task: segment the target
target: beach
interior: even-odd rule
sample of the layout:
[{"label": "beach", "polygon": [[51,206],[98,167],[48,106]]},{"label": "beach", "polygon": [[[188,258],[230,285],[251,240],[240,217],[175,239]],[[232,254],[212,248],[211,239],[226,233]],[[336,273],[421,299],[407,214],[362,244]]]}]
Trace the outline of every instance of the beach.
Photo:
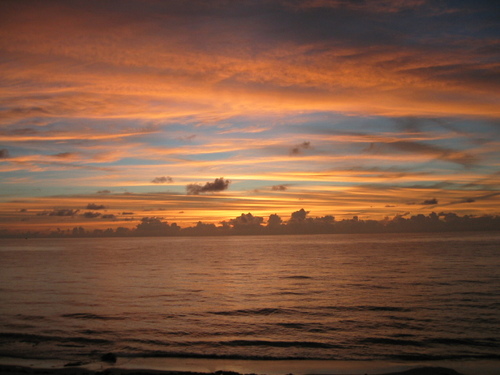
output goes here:
[{"label": "beach", "polygon": [[[94,370],[78,367],[54,368],[35,368],[23,366],[9,365],[0,365],[0,373],[4,375],[22,375],[26,374],[33,375],[53,375],[106,375],[265,375],[263,374],[241,374],[236,372],[220,370],[211,373],[184,371],[171,371],[149,370],[132,369],[110,368],[103,370]],[[377,372],[368,372],[364,374],[394,375],[461,375],[460,373],[452,369],[440,367],[422,367],[404,371],[387,373],[382,374]],[[350,375],[357,375],[362,373],[353,374]],[[287,374],[294,374],[292,372]],[[333,373],[330,375],[337,375]]]}]

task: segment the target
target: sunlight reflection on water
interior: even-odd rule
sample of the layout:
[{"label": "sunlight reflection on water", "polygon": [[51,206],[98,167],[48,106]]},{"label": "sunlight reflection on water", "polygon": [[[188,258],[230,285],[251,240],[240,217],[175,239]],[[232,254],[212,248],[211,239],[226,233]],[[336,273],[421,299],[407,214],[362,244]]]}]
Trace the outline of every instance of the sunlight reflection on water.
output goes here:
[{"label": "sunlight reflection on water", "polygon": [[354,360],[396,359],[401,360],[450,359],[498,359],[500,330],[497,298],[500,292],[499,261],[497,251],[500,236],[492,234],[447,235],[360,235],[176,238],[50,239],[27,245],[21,240],[8,240],[2,244],[1,305],[0,354],[42,358],[53,356],[71,359],[111,351],[126,357],[154,356],[159,357],[296,358]]}]

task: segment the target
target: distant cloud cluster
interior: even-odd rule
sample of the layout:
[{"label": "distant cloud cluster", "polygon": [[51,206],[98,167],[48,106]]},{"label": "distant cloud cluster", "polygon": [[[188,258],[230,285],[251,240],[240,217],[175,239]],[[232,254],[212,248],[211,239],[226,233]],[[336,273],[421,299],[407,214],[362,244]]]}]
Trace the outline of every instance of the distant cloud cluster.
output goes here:
[{"label": "distant cloud cluster", "polygon": [[365,136],[367,140],[372,139],[374,140],[369,147],[365,148],[364,152],[381,155],[384,154],[389,155],[395,152],[400,153],[405,153],[426,156],[439,160],[457,164],[468,167],[478,162],[478,157],[466,152],[453,150],[446,147],[433,145],[417,141],[397,140],[389,137],[357,134],[360,136]]},{"label": "distant cloud cluster", "polygon": [[248,226],[258,226],[264,222],[264,218],[262,217],[255,216],[250,213],[245,214],[243,212],[240,216],[230,220],[229,223],[235,227]]},{"label": "distant cloud cluster", "polygon": [[100,217],[102,213],[96,212],[88,211],[90,212],[84,212],[86,213],[82,214],[82,217],[90,219]]},{"label": "distant cloud cluster", "polygon": [[301,222],[305,220],[307,215],[308,213],[309,215],[309,211],[305,211],[302,207],[299,211],[296,211],[291,214],[291,218],[290,221],[293,222]]},{"label": "distant cloud cluster", "polygon": [[155,184],[162,184],[169,183],[173,183],[173,178],[168,176],[162,176],[160,177],[155,177],[151,182]]},{"label": "distant cloud cluster", "polygon": [[204,185],[196,184],[190,184],[186,186],[187,194],[192,195],[197,195],[202,193],[219,192],[228,189],[231,182],[222,178],[217,178],[212,182],[208,182]]},{"label": "distant cloud cluster", "polygon": [[[474,216],[467,215],[461,216],[453,212],[432,212],[427,215],[419,214],[411,216],[407,213],[396,215],[392,218],[387,217],[383,220],[365,220],[356,216],[348,219],[336,220],[333,215],[328,215],[316,217],[307,217],[309,211],[301,209],[292,213],[290,220],[286,221],[276,214],[270,214],[266,224],[265,218],[248,213],[226,221],[220,222],[218,227],[213,223],[204,223],[199,220],[195,226],[187,227],[181,227],[174,223],[168,224],[163,217],[142,217],[134,229],[120,227],[103,230],[99,229],[87,231],[82,226],[71,229],[53,231],[48,233],[37,232],[33,233],[11,233],[5,230],[0,236],[13,237],[23,237],[27,236],[42,237],[65,237],[138,236],[179,236],[236,235],[297,234],[358,233],[403,233],[418,232],[481,231],[490,230],[497,231],[500,224],[500,216],[496,215]],[[100,217],[99,213],[87,212],[80,216],[89,219]],[[116,219],[102,214],[103,219]]]},{"label": "distant cloud cluster", "polygon": [[434,198],[430,199],[428,199],[421,202],[420,204],[425,205],[436,205],[438,204],[438,200]]},{"label": "distant cloud cluster", "polygon": [[53,156],[57,158],[66,159],[74,157],[76,155],[73,153],[67,152],[64,152],[53,155]]},{"label": "distant cloud cluster", "polygon": [[0,159],[8,158],[9,156],[9,151],[6,149],[0,149]]},{"label": "distant cloud cluster", "polygon": [[290,154],[293,155],[298,155],[302,154],[303,150],[310,149],[311,147],[311,143],[309,142],[304,142],[300,144],[295,146],[290,150]]},{"label": "distant cloud cluster", "polygon": [[271,190],[274,191],[285,191],[287,190],[287,186],[282,184],[283,185],[275,185],[271,187]]},{"label": "distant cloud cluster", "polygon": [[77,209],[55,209],[51,211],[44,211],[40,213],[36,215],[43,216],[74,216],[81,210]]},{"label": "distant cloud cluster", "polygon": [[86,207],[86,209],[93,210],[102,210],[106,208],[104,205],[100,205],[92,203],[89,203]]}]

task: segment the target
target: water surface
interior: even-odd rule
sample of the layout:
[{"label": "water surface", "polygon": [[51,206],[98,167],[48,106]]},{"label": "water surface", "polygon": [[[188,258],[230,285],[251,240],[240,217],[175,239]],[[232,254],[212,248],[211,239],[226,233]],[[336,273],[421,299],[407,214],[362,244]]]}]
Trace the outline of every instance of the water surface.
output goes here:
[{"label": "water surface", "polygon": [[122,358],[159,357],[254,359],[391,360],[406,361],[441,360],[500,360],[500,279],[499,234],[485,233],[455,234],[415,234],[157,238],[50,239],[6,240],[0,241],[0,357],[76,360],[99,357],[102,353],[113,352]]}]

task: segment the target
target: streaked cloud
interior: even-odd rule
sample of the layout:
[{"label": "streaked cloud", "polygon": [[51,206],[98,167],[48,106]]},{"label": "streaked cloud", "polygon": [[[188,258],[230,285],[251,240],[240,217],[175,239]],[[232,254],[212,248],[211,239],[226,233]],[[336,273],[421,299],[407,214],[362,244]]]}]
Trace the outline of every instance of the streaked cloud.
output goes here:
[{"label": "streaked cloud", "polygon": [[[349,1],[345,0],[185,1],[146,2],[137,0],[72,2],[55,0],[49,2],[13,1],[0,3],[0,99],[0,182],[1,196],[0,225],[48,228],[60,221],[61,225],[134,225],[145,208],[182,224],[201,219],[214,222],[250,211],[256,218],[275,213],[287,216],[303,207],[316,215],[358,215],[375,218],[453,205],[463,214],[493,213],[498,206],[500,125],[500,94],[498,88],[498,11],[489,3],[418,0]],[[106,207],[106,213],[94,218],[89,203]],[[30,221],[16,222],[21,214]]]},{"label": "streaked cloud", "polygon": [[287,186],[282,184],[283,185],[273,185],[271,188],[272,191],[285,191],[289,188]]},{"label": "streaked cloud", "polygon": [[102,210],[106,208],[104,205],[101,205],[93,203],[89,203],[86,207],[86,209],[93,210]]},{"label": "streaked cloud", "polygon": [[422,205],[437,205],[438,203],[437,199],[433,198],[431,199],[427,199],[420,203]]},{"label": "streaked cloud", "polygon": [[172,178],[168,176],[163,176],[159,177],[155,177],[151,182],[157,184],[173,183],[174,182]]}]

